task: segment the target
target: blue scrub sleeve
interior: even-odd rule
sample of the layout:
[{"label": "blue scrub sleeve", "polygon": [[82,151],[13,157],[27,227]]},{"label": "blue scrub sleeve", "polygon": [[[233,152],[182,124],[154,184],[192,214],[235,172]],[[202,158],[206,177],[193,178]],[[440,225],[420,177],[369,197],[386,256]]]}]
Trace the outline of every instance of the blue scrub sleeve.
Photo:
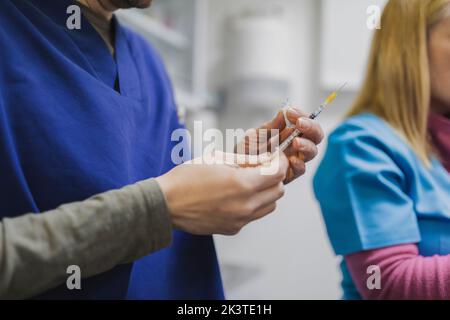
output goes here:
[{"label": "blue scrub sleeve", "polygon": [[330,137],[328,150],[314,180],[314,187],[316,196],[320,203],[329,236],[336,254],[345,255],[361,251],[407,243],[416,243],[420,241],[420,235],[412,199],[405,193],[407,182],[403,173],[389,154],[388,141],[384,141],[373,134],[362,129],[349,132],[349,128],[343,127]]}]

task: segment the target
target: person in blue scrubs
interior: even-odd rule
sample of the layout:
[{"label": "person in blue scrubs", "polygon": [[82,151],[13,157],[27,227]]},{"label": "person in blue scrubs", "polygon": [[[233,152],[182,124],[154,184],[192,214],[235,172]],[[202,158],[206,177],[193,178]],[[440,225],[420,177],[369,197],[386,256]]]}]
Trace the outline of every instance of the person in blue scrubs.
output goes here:
[{"label": "person in blue scrubs", "polygon": [[[64,203],[74,202],[108,190],[119,188],[147,178],[159,176],[172,168],[170,133],[180,127],[170,85],[161,61],[156,52],[136,35],[115,22],[115,60],[95,29],[83,16],[81,32],[66,29],[67,8],[73,1],[19,0],[15,1],[2,1],[0,6],[2,31],[2,37],[7,39],[2,46],[2,60],[7,59],[8,65],[2,64],[2,104],[6,113],[2,118],[15,136],[13,150],[2,156],[2,168],[10,168],[2,173],[1,212],[10,216],[53,209]],[[172,248],[136,263],[130,288],[130,297],[167,298],[224,298],[215,251],[211,237],[197,237],[181,232],[175,232]],[[41,296],[41,298],[125,298],[133,265],[120,265],[110,271],[83,281],[83,291],[69,291],[64,285]],[[135,278],[148,273],[145,293],[135,289]],[[184,273],[195,268],[197,273]],[[13,160],[14,154],[21,159]]]},{"label": "person in blue scrubs", "polygon": [[[418,244],[420,254],[424,256],[443,255],[450,255],[450,175],[436,158],[432,158],[431,167],[427,168],[410,147],[395,131],[389,124],[374,114],[365,113],[348,119],[333,132],[329,138],[329,147],[314,179],[314,190],[321,207],[330,240],[337,255],[346,256],[363,251],[389,247],[404,244]],[[342,284],[345,299],[360,299],[361,295],[358,291],[347,267],[347,263],[344,259],[340,265],[343,276]]]},{"label": "person in blue scrubs", "polygon": [[[448,161],[450,135],[448,126],[450,115],[450,40],[448,31],[450,26],[450,1],[402,1],[390,0],[386,6],[382,19],[382,29],[376,32],[369,61],[368,74],[357,99],[350,111],[347,119],[329,137],[327,152],[315,176],[314,190],[321,207],[330,240],[336,254],[344,257],[341,266],[343,277],[342,286],[345,299],[402,299],[413,298],[448,297],[450,286],[449,281],[443,281],[442,265],[448,272],[450,249],[450,175],[444,166]],[[370,263],[381,268],[381,287],[370,291],[366,282],[371,274]],[[435,121],[428,121],[436,117],[448,125],[435,126]],[[424,86],[422,80],[431,78],[431,86]],[[408,26],[408,33],[399,32]],[[410,43],[416,43],[413,50]],[[430,136],[440,137],[433,140]]]},{"label": "person in blue scrubs", "polygon": [[[0,183],[0,217],[16,217],[29,212],[39,213],[53,209],[62,204],[83,200],[108,190],[117,189],[151,177],[159,177],[172,169],[171,152],[176,142],[171,142],[171,133],[182,126],[179,122],[170,82],[160,58],[153,48],[139,36],[121,25],[111,13],[118,8],[147,7],[151,0],[103,0],[81,1],[111,15],[111,33],[102,33],[100,24],[93,24],[83,14],[80,30],[67,28],[67,8],[76,2],[68,0],[2,0],[0,4],[0,37],[2,44],[0,78],[0,165],[2,172]],[[175,230],[171,247],[137,261],[134,265],[121,265],[103,274],[83,280],[83,291],[70,291],[63,285],[36,298],[141,299],[224,299],[223,289],[212,236],[198,236]],[[317,125],[305,122],[313,138],[297,140],[291,151],[288,179],[292,180],[304,173],[304,162],[314,158],[317,153],[316,145],[322,138],[322,133]]]}]

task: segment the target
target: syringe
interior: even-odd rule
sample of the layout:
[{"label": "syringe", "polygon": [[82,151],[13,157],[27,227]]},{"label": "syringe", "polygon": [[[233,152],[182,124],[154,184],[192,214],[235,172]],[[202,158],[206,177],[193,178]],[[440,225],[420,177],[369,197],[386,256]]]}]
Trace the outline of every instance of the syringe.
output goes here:
[{"label": "syringe", "polygon": [[[334,101],[338,95],[344,88],[347,84],[347,82],[346,82],[337,90],[329,95],[322,105],[308,117],[312,120],[313,120],[317,118],[323,111],[326,107]],[[302,136],[302,132],[300,130],[296,129],[295,129],[293,133],[282,143],[279,146],[276,150],[276,152],[284,152],[291,144],[294,140],[295,138],[300,137]]]}]

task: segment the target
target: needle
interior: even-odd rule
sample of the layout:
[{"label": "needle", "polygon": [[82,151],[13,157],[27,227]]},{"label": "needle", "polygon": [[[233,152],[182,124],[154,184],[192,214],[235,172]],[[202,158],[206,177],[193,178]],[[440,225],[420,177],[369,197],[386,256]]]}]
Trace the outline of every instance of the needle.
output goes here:
[{"label": "needle", "polygon": [[[346,87],[347,83],[346,81],[339,89],[330,94],[324,102],[319,108],[312,113],[309,117],[312,120],[316,119],[323,111],[327,106],[333,102],[341,91]],[[291,144],[294,140],[296,138],[301,136],[302,134],[301,130],[295,129],[295,131],[277,148],[277,152],[284,152]]]}]

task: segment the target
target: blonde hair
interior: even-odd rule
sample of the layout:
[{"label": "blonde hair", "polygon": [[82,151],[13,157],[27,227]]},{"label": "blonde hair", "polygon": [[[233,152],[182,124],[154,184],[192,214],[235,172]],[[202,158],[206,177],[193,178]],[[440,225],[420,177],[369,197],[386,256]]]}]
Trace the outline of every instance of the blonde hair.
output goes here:
[{"label": "blonde hair", "polygon": [[373,39],[366,77],[357,98],[347,116],[351,116],[365,112],[372,112],[385,120],[405,138],[419,157],[426,165],[430,165],[430,146],[428,142],[427,125],[431,96],[431,90],[428,51],[428,35],[431,28],[442,20],[450,11],[450,0],[390,0],[385,7],[381,20],[381,30],[377,31]]}]

